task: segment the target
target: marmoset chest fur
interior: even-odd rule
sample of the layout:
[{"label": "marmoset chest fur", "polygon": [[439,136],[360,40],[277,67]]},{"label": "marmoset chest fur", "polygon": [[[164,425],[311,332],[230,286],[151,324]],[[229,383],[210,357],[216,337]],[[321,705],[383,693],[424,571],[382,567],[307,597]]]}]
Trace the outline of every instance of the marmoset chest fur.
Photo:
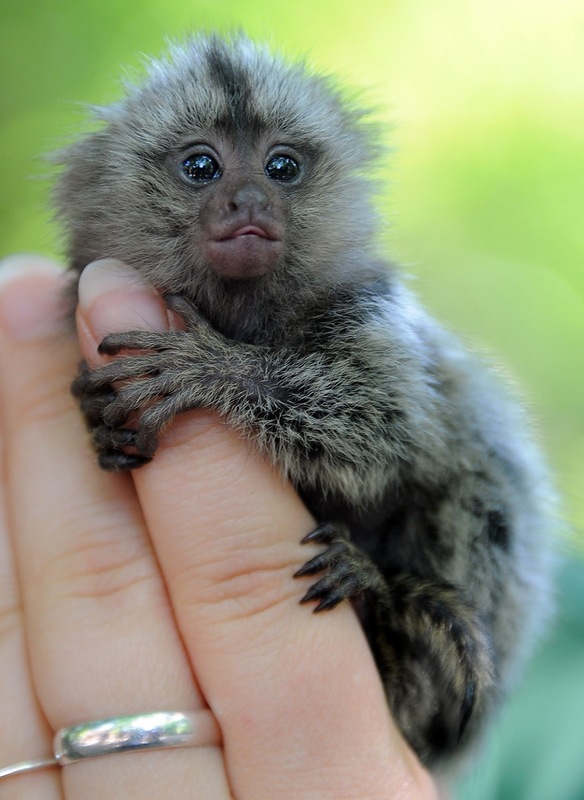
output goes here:
[{"label": "marmoset chest fur", "polygon": [[139,270],[185,320],[185,330],[159,333],[133,331],[107,336],[100,348],[112,361],[93,371],[84,366],[74,384],[103,469],[135,469],[153,458],[160,432],[183,410],[208,406],[275,463],[292,482],[319,523],[306,540],[323,544],[323,552],[298,569],[297,576],[317,576],[302,599],[325,611],[347,598],[356,600],[397,722],[423,761],[431,767],[446,763],[473,742],[522,664],[546,606],[548,573],[549,491],[538,454],[523,431],[522,412],[494,384],[490,375],[427,315],[401,283],[395,267],[380,258],[370,176],[380,151],[369,119],[330,81],[300,64],[289,64],[244,38],[201,37],[172,48],[168,59],[152,63],[143,84],[128,90],[124,100],[99,112],[100,127],[65,150],[55,198],[69,241],[70,266],[79,274],[92,259],[115,257]]}]

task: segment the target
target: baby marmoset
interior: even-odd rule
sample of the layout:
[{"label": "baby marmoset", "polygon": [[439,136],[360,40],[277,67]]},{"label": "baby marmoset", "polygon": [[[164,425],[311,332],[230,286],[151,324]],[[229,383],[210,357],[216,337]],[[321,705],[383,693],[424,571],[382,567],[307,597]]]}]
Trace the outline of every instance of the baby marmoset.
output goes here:
[{"label": "baby marmoset", "polygon": [[346,598],[355,599],[397,722],[425,764],[439,766],[471,742],[521,664],[545,604],[547,515],[545,486],[537,455],[521,433],[520,414],[491,384],[491,378],[423,311],[402,285],[393,266],[380,258],[370,176],[379,154],[372,127],[330,80],[277,58],[245,38],[200,37],[171,48],[169,59],[152,63],[143,85],[129,89],[123,101],[98,111],[101,127],[64,151],[56,201],[68,235],[71,268],[79,274],[91,260],[114,256],[139,270],[185,320],[187,330],[162,333],[130,332],[107,336],[100,348],[112,361],[93,371],[83,368],[74,385],[103,469],[130,470],[153,458],[159,433],[180,411],[210,406],[288,475],[320,525],[306,540],[323,544],[323,551],[296,573],[317,577],[303,599],[327,610]]}]

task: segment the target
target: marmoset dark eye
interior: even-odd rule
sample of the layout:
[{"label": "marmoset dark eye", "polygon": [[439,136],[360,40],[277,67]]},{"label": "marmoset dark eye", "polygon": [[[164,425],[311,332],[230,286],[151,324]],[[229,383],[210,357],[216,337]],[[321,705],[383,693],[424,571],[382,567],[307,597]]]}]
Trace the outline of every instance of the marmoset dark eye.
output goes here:
[{"label": "marmoset dark eye", "polygon": [[217,179],[221,176],[221,169],[218,163],[212,156],[205,154],[196,154],[184,159],[181,164],[181,170],[183,175],[188,181],[195,182],[205,182]]},{"label": "marmoset dark eye", "polygon": [[289,182],[297,178],[300,172],[300,165],[296,160],[289,156],[278,155],[269,159],[265,168],[265,173],[270,179],[283,182]]}]

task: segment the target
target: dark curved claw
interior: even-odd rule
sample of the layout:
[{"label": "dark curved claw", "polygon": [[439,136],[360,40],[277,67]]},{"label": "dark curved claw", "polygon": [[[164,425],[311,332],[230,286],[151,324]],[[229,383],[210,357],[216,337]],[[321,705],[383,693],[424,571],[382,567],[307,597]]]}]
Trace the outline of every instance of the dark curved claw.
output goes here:
[{"label": "dark curved claw", "polygon": [[380,577],[368,558],[351,543],[347,530],[344,525],[328,522],[320,525],[302,539],[302,543],[315,543],[327,545],[326,549],[309,560],[294,574],[295,578],[324,573],[307,591],[299,602],[306,603],[316,600],[320,601],[313,611],[319,612],[331,609],[344,600],[353,598],[372,586]]}]

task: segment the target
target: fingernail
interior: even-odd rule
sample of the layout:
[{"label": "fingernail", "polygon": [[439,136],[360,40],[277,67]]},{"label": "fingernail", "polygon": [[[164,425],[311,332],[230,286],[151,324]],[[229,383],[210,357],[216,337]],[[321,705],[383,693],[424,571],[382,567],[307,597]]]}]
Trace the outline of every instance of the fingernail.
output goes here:
[{"label": "fingernail", "polygon": [[54,334],[65,314],[67,306],[64,290],[65,285],[62,279],[62,270],[53,262],[43,257],[34,255],[13,255],[0,262],[0,330],[14,341],[28,341]]},{"label": "fingernail", "polygon": [[103,259],[89,264],[81,273],[78,290],[80,310],[93,335],[98,339],[109,333],[130,329],[151,330],[165,330],[169,327],[167,310],[159,294],[149,285],[143,282],[139,273],[121,262],[113,259]]}]

